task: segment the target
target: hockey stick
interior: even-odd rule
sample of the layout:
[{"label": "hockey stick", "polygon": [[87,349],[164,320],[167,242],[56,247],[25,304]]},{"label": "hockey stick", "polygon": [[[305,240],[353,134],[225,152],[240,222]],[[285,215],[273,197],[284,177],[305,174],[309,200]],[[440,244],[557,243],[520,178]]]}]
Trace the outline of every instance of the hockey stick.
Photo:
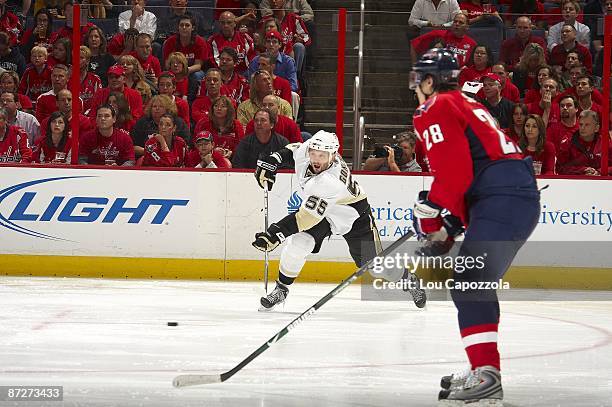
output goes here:
[{"label": "hockey stick", "polygon": [[180,375],[174,378],[173,383],[174,387],[182,387],[205,384],[220,383],[227,380],[282,338],[302,322],[314,314],[317,310],[334,297],[367,271],[372,265],[376,258],[386,257],[392,253],[402,245],[405,241],[414,236],[413,232],[409,231],[384,250],[377,256],[364,264],[356,271],[304,312],[293,320],[232,369],[226,372],[219,374],[200,375],[194,374],[184,375]]},{"label": "hockey stick", "polygon": [[[266,186],[264,189],[264,215],[265,231],[267,231],[269,226],[269,206],[268,204],[269,200],[268,193],[268,189]],[[267,295],[269,267],[269,253],[267,249],[264,253],[264,284],[265,294]]]}]

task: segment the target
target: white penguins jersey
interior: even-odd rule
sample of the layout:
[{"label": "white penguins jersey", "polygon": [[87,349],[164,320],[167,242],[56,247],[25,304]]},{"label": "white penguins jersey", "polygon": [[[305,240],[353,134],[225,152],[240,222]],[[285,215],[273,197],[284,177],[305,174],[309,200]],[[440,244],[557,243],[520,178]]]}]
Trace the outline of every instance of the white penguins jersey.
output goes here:
[{"label": "white penguins jersey", "polygon": [[317,224],[324,218],[330,223],[332,233],[343,235],[350,231],[354,222],[361,214],[351,205],[367,198],[366,194],[356,181],[352,179],[348,166],[338,154],[328,169],[318,174],[313,173],[309,167],[309,159],[308,154],[310,142],[289,144],[285,147],[292,151],[295,164],[295,172],[298,179],[297,193],[304,199],[296,214],[296,220],[299,231],[310,229]]}]

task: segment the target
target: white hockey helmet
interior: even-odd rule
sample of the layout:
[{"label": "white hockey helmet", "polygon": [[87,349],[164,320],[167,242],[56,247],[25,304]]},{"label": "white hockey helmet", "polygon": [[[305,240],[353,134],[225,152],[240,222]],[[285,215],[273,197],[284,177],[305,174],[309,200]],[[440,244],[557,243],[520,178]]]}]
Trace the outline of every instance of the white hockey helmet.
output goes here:
[{"label": "white hockey helmet", "polygon": [[320,151],[328,152],[332,155],[338,152],[339,146],[338,138],[335,133],[327,132],[323,130],[320,130],[311,137],[310,141],[309,148]]}]

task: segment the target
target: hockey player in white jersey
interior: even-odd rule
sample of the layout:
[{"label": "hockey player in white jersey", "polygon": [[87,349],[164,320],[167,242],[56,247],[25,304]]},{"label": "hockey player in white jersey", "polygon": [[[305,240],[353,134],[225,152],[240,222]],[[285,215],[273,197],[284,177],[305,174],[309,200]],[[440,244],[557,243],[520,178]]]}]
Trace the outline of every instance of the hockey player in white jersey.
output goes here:
[{"label": "hockey player in white jersey", "polygon": [[[255,176],[260,187],[270,190],[275,180],[276,171],[282,163],[294,162],[300,193],[304,198],[299,210],[268,226],[268,230],[256,234],[253,246],[262,251],[271,251],[287,239],[280,258],[279,276],[273,291],[261,299],[261,304],[264,310],[269,310],[284,301],[288,294],[290,286],[300,273],[308,255],[312,253],[318,253],[325,238],[333,234],[343,236],[349,247],[349,251],[355,263],[359,267],[377,254],[379,239],[366,195],[362,188],[352,178],[348,166],[338,154],[339,143],[335,134],[323,131],[319,131],[310,139],[303,143],[291,144],[263,159],[258,161]],[[423,289],[410,290],[416,305],[420,308],[425,307],[426,297]],[[417,281],[416,275],[411,274],[412,281]]]}]

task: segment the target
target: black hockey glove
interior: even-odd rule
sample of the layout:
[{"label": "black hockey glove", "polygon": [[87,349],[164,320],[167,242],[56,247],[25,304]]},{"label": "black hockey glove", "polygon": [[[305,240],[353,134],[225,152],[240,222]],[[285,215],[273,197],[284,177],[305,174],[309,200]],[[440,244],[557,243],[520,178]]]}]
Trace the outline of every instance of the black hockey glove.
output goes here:
[{"label": "black hockey glove", "polygon": [[263,232],[256,233],[255,240],[251,243],[255,248],[261,251],[272,251],[281,243],[285,240],[285,236],[278,225],[273,223],[269,227],[267,231]]},{"label": "black hockey glove", "polygon": [[259,186],[263,189],[271,190],[276,178],[276,173],[280,164],[282,163],[282,156],[278,153],[274,153],[269,156],[261,160],[257,160],[257,165],[255,173],[255,177],[257,181]]},{"label": "black hockey glove", "polygon": [[427,200],[428,191],[421,191],[419,194],[413,210],[413,226],[420,241],[423,242],[423,246],[415,251],[416,255],[430,257],[441,256],[449,252],[452,248],[455,238],[464,232],[463,224],[460,219],[441,207]]}]

